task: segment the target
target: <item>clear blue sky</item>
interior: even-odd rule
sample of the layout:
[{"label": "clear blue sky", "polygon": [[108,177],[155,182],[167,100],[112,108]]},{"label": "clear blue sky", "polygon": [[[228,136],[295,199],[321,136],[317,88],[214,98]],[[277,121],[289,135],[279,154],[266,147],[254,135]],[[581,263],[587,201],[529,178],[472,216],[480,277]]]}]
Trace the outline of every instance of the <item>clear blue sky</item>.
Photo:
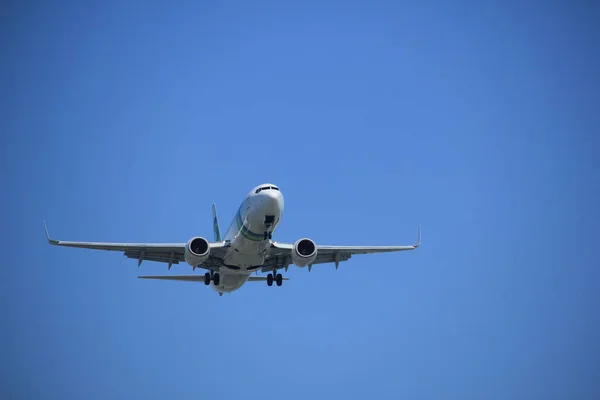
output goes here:
[{"label": "clear blue sky", "polygon": [[[242,398],[531,399],[599,399],[600,391],[598,212],[600,184],[600,40],[599,9],[590,2],[555,2],[536,7],[515,2],[438,2],[411,6],[398,2],[186,2],[105,2],[92,5],[75,2],[9,2],[2,5],[1,38],[2,243],[0,397],[20,399]],[[167,265],[148,262],[140,267],[122,254],[50,247],[45,241],[42,220],[46,219],[52,236],[66,240],[183,242],[193,235],[211,236],[210,204],[216,202],[224,226],[250,188],[267,180],[280,185],[286,200],[284,219],[274,239],[291,242],[307,235],[320,244],[412,244],[421,222],[424,244],[416,252],[355,257],[335,271],[334,265],[315,266],[312,272],[293,267],[282,289],[253,283],[223,298],[201,284],[138,280],[137,275],[167,273]],[[192,267],[179,265],[170,273],[190,273]]]}]

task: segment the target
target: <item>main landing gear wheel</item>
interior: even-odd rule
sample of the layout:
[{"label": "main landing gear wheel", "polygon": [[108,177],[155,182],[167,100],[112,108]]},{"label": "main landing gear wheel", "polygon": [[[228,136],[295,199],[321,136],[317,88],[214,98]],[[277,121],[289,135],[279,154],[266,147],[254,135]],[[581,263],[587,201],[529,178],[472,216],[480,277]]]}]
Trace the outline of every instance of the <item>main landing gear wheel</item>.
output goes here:
[{"label": "main landing gear wheel", "polygon": [[204,281],[205,285],[210,285],[211,279],[215,285],[219,285],[220,279],[220,277],[218,273],[214,273],[211,277],[211,275],[208,271],[204,276]]},{"label": "main landing gear wheel", "polygon": [[274,274],[269,273],[267,276],[267,284],[268,286],[272,286],[274,281],[276,282],[277,286],[281,286],[283,282],[283,278],[281,273],[277,273],[274,277]]}]

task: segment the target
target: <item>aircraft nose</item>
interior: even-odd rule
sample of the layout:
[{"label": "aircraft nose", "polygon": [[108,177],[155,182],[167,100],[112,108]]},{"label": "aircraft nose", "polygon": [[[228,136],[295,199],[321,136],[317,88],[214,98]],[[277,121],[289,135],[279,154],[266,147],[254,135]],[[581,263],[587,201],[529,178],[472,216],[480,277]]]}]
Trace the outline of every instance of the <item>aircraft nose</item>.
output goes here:
[{"label": "aircraft nose", "polygon": [[280,191],[272,190],[268,190],[261,193],[262,197],[262,203],[264,207],[269,209],[273,212],[277,214],[281,213],[283,210],[283,197]]}]

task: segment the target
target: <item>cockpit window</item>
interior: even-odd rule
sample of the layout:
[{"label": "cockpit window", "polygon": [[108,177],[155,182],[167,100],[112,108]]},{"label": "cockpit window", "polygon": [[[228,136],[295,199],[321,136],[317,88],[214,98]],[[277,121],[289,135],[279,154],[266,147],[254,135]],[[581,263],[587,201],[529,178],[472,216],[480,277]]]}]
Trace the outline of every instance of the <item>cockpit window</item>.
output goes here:
[{"label": "cockpit window", "polygon": [[262,191],[265,190],[271,189],[271,187],[267,186],[266,187],[262,187],[257,189],[255,192],[257,194]]},{"label": "cockpit window", "polygon": [[274,186],[264,186],[266,187],[261,187],[257,189],[256,188],[255,194],[257,194],[264,190],[268,190],[270,189],[279,191],[279,188]]}]

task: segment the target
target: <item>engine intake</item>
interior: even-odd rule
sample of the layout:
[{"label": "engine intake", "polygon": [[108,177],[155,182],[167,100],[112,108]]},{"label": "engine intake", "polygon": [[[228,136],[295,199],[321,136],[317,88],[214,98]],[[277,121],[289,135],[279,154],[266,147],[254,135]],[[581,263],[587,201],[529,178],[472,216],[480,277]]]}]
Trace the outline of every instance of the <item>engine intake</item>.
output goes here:
[{"label": "engine intake", "polygon": [[312,240],[307,238],[304,238],[299,240],[294,244],[292,254],[292,262],[299,267],[304,267],[312,263],[316,259],[317,253],[317,249],[316,245]]},{"label": "engine intake", "polygon": [[205,238],[201,237],[194,237],[189,240],[186,245],[185,250],[184,258],[187,263],[193,266],[197,266],[207,259],[210,254],[210,244]]}]

